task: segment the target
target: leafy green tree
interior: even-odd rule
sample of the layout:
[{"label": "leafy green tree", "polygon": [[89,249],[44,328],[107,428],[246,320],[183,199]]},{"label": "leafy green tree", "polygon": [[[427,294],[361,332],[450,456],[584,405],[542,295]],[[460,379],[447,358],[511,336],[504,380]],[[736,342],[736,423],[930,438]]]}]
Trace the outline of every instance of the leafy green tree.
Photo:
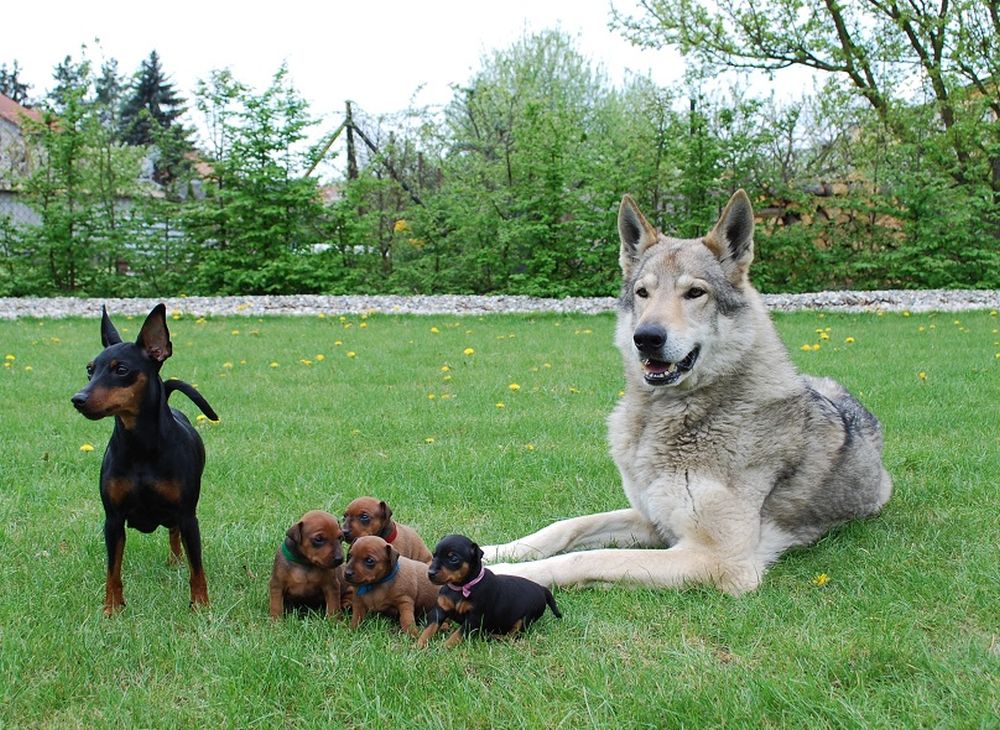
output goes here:
[{"label": "leafy green tree", "polygon": [[[940,0],[936,4],[885,0],[845,3],[828,0],[723,0],[711,4],[700,0],[641,0],[639,16],[616,13],[616,23],[631,41],[648,47],[674,46],[710,69],[758,69],[772,74],[793,66],[811,69],[854,93],[874,112],[879,123],[899,142],[949,176],[957,185],[983,187],[991,192],[994,207],[1000,200],[1000,98],[996,86],[1000,73],[1000,20],[996,0]],[[988,216],[994,237],[1000,238],[995,210]]]},{"label": "leafy green tree", "polygon": [[188,231],[199,252],[198,285],[206,291],[225,293],[279,293],[315,290],[308,254],[318,236],[317,225],[323,211],[316,180],[302,175],[309,162],[304,142],[311,121],[305,102],[289,82],[286,68],[281,66],[267,89],[257,94],[234,79],[228,71],[218,71],[199,86],[198,105],[206,118],[217,157],[211,161],[212,171],[208,196],[194,207],[188,220]]},{"label": "leafy green tree", "polygon": [[41,223],[21,233],[24,265],[32,269],[40,293],[114,293],[129,255],[126,244],[135,237],[122,201],[138,192],[136,185],[141,154],[116,144],[102,118],[102,107],[92,98],[93,80],[88,61],[75,62],[68,57],[56,70],[57,85],[51,95],[52,107],[46,111],[42,122],[29,122],[26,127],[31,144],[42,151],[37,166],[22,183],[25,199],[38,213]]}]

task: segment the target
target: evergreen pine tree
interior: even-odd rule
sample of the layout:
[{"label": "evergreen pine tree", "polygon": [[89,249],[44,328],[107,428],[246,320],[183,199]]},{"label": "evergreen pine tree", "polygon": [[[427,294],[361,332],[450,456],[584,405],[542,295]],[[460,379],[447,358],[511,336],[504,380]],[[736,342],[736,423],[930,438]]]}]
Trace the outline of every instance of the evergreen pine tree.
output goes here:
[{"label": "evergreen pine tree", "polygon": [[156,144],[156,135],[154,125],[162,130],[172,127],[186,110],[184,98],[180,97],[164,73],[157,53],[154,49],[147,59],[142,62],[140,68],[133,77],[130,92],[126,97],[121,110],[120,122],[123,140],[128,144],[137,146]]},{"label": "evergreen pine tree", "polygon": [[120,137],[126,144],[138,146],[157,146],[159,154],[155,164],[154,179],[161,184],[168,184],[176,180],[184,166],[184,155],[192,146],[189,140],[190,132],[178,120],[186,111],[185,101],[177,92],[164,73],[158,54],[154,49],[136,72],[122,106],[119,121]]},{"label": "evergreen pine tree", "polygon": [[28,100],[28,92],[30,85],[25,83],[19,78],[21,71],[18,61],[15,59],[11,68],[9,70],[6,63],[0,64],[0,92],[7,96],[19,104],[25,105]]}]

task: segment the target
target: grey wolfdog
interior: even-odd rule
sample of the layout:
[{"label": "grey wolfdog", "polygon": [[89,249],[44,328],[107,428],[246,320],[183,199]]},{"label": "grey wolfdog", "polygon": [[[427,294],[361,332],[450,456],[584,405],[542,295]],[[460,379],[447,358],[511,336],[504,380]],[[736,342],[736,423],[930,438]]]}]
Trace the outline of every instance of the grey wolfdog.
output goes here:
[{"label": "grey wolfdog", "polygon": [[494,572],[523,576],[545,585],[624,583],[660,588],[702,583],[736,595],[757,588],[767,567],[787,548],[812,543],[833,525],[877,513],[892,494],[892,480],[881,462],[882,434],[876,418],[835,381],[798,374],[791,362],[761,298],[747,278],[753,255],[753,211],[742,189],[732,197],[714,228],[703,238],[682,240],[666,237],[651,226],[628,195],[622,200],[618,222],[623,286],[619,300],[616,343],[623,356],[627,383],[624,395],[608,419],[611,454],[619,469],[630,508],[562,520],[513,542],[483,548],[488,560],[524,561],[492,565]]}]

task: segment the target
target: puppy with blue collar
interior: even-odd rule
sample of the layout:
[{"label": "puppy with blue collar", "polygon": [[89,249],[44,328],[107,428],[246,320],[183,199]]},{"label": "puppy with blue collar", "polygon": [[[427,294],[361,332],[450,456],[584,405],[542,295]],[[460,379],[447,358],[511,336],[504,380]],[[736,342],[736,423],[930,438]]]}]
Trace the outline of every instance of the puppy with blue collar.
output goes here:
[{"label": "puppy with blue collar", "polygon": [[422,617],[435,608],[437,601],[438,587],[431,582],[426,563],[401,556],[398,550],[379,536],[364,536],[356,539],[351,546],[344,572],[344,579],[353,586],[351,627],[356,628],[368,612],[378,612],[398,619],[403,630],[416,638],[419,634],[416,621],[418,615]]}]

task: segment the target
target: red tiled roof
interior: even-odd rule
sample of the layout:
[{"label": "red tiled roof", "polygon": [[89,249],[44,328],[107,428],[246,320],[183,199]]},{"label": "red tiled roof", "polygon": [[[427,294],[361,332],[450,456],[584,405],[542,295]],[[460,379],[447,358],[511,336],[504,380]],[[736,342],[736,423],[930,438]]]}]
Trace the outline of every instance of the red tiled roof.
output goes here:
[{"label": "red tiled roof", "polygon": [[27,117],[40,123],[43,119],[42,114],[36,110],[27,108],[16,102],[0,92],[0,116],[19,127],[23,125],[23,117]]}]

